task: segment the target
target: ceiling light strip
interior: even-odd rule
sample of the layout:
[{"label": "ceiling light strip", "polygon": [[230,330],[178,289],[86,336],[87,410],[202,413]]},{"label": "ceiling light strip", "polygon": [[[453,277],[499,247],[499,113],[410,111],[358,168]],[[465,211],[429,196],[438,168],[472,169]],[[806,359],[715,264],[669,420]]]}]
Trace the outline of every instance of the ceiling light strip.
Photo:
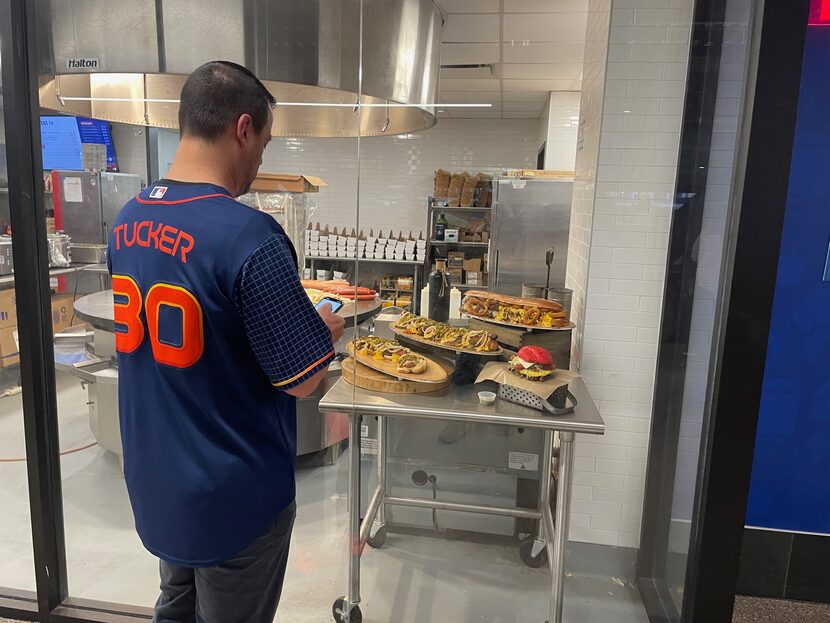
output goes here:
[{"label": "ceiling light strip", "polygon": [[[430,107],[451,108],[492,108],[492,104],[475,103],[465,104],[426,103],[420,104],[402,104],[398,103],[368,104],[309,102],[278,102],[277,106],[296,107],[320,107],[343,108],[353,108],[357,107],[364,108],[425,108]],[[175,99],[134,98],[100,97],[61,96],[64,101],[90,101],[136,103],[156,103],[179,104],[181,100]]]}]

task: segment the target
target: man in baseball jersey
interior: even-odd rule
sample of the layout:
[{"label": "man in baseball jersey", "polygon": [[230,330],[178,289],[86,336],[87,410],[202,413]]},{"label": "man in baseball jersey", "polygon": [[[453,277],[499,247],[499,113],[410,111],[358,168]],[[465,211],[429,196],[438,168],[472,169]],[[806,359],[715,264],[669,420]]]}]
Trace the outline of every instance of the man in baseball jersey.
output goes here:
[{"label": "man in baseball jersey", "polygon": [[147,187],[119,213],[109,239],[109,263],[115,298],[116,345],[119,369],[119,400],[125,476],[138,533],[147,549],[160,559],[161,593],[155,608],[155,623],[272,623],[281,593],[295,513],[296,397],[308,396],[317,388],[335,354],[333,345],[344,333],[344,321],[325,306],[318,314],[299,283],[296,251],[274,218],[234,200],[246,192],[255,178],[271,135],[275,100],[253,74],[239,65],[220,61],[205,64],[192,73],[182,88],[179,117],[181,142],[167,177]]}]

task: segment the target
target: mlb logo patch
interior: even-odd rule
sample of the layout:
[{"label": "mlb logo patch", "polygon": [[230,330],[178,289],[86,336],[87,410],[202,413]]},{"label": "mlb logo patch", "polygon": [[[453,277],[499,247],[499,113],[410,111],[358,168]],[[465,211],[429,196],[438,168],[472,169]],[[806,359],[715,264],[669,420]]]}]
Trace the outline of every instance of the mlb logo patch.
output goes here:
[{"label": "mlb logo patch", "polygon": [[163,198],[167,191],[169,187],[161,186],[156,186],[150,193],[149,197],[155,199],[159,199]]}]

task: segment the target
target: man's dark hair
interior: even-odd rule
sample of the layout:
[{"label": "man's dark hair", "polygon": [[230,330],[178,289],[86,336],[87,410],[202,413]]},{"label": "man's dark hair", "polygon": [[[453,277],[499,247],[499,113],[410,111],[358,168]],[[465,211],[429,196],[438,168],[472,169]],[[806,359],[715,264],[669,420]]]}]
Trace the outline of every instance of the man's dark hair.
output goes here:
[{"label": "man's dark hair", "polygon": [[260,133],[268,120],[268,110],[276,105],[276,101],[263,84],[251,71],[240,65],[227,61],[213,61],[200,66],[189,76],[182,89],[180,98],[179,119],[179,126],[181,134],[209,141],[213,141],[223,133],[229,124],[234,123],[245,113],[251,115],[254,129]]}]

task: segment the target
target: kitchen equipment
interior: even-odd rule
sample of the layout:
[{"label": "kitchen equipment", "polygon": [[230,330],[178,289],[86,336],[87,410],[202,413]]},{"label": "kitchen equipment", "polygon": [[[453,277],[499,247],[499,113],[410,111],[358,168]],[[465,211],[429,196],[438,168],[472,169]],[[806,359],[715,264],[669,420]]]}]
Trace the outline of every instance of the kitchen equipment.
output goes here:
[{"label": "kitchen equipment", "polygon": [[560,304],[565,310],[570,319],[572,306],[573,290],[566,288],[550,288],[547,295],[548,300],[554,301]]},{"label": "kitchen equipment", "polygon": [[524,298],[545,298],[545,294],[546,286],[543,284],[539,284],[523,283],[522,286],[521,296]]},{"label": "kitchen equipment", "polygon": [[577,405],[577,399],[568,389],[567,385],[560,387],[545,400],[536,394],[510,385],[499,384],[498,397],[503,400],[517,404],[530,407],[542,411],[546,411],[558,416],[572,413]]},{"label": "kitchen equipment", "polygon": [[47,241],[49,252],[49,264],[50,268],[65,268],[70,266],[72,261],[71,244],[70,236],[60,232],[53,234],[47,234]]},{"label": "kitchen equipment", "polygon": [[98,264],[105,263],[107,259],[107,246],[102,244],[71,243],[72,262],[83,264]]},{"label": "kitchen equipment", "polygon": [[13,273],[13,263],[12,242],[10,237],[6,236],[2,236],[0,239],[0,275],[8,275]]},{"label": "kitchen equipment", "polygon": [[[201,64],[214,59],[236,60],[252,70],[279,102],[319,102],[321,106],[280,107],[272,128],[273,136],[396,136],[434,127],[440,65],[441,35],[445,20],[434,0],[385,0],[381,2],[345,2],[325,0],[146,0],[137,2],[33,2],[32,19],[38,23],[38,56],[40,104],[45,109],[122,123],[167,128],[178,128],[178,96],[189,73]],[[342,103],[359,101],[363,106],[358,124],[351,106],[342,108]]]},{"label": "kitchen equipment", "polygon": [[573,181],[497,177],[494,181],[494,203],[491,216],[489,266],[489,289],[499,293],[517,296],[522,294],[522,284],[543,284],[547,277],[547,266],[543,267],[539,261],[542,251],[554,247],[556,251],[555,257],[551,258],[550,279],[552,283],[564,284],[566,274]]},{"label": "kitchen equipment", "polygon": [[[56,228],[70,237],[72,245],[107,245],[113,222],[123,206],[141,191],[141,179],[136,175],[100,172],[74,171],[63,171],[57,170],[52,172],[53,199]],[[85,249],[80,252],[85,257],[91,252]]]},{"label": "kitchen equipment", "polygon": [[555,254],[555,249],[551,247],[546,253],[546,282],[545,289],[543,297],[547,297],[550,288],[551,266],[553,262]]},{"label": "kitchen equipment", "polygon": [[451,378],[449,374],[452,370],[447,366],[443,367],[448,372],[446,380],[440,383],[421,383],[395,378],[366,366],[349,357],[342,362],[342,376],[347,382],[360,388],[378,392],[404,394],[430,393],[444,389],[451,384]]}]

